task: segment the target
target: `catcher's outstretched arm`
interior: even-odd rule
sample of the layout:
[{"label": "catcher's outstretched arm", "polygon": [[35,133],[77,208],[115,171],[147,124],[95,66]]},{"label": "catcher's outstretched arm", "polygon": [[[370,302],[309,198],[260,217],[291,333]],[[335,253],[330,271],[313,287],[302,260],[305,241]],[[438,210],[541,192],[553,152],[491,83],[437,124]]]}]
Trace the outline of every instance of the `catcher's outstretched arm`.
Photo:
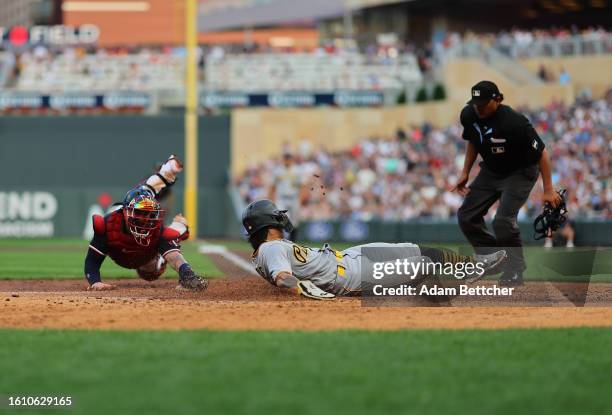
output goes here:
[{"label": "catcher's outstretched arm", "polygon": [[328,293],[322,290],[310,281],[298,279],[289,272],[280,272],[276,277],[276,285],[279,287],[288,289],[295,293],[309,298],[321,300],[327,300],[335,298],[335,294]]},{"label": "catcher's outstretched arm", "polygon": [[85,277],[90,285],[91,286],[97,283],[102,283],[100,272],[100,268],[106,256],[90,246],[87,255],[85,259],[84,268]]},{"label": "catcher's outstretched arm", "polygon": [[151,176],[146,180],[145,185],[154,191],[157,196],[164,188],[172,186],[175,183],[177,174],[183,170],[182,162],[175,155],[171,155],[165,163],[161,167],[158,173]]}]

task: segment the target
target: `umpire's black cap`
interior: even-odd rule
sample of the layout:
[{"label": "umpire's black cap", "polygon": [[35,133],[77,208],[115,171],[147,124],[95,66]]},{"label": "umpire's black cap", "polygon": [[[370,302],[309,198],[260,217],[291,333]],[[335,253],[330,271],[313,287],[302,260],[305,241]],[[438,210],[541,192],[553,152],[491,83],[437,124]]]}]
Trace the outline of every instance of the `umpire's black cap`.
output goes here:
[{"label": "umpire's black cap", "polygon": [[490,81],[483,80],[477,83],[471,89],[471,99],[466,103],[479,106],[488,103],[492,99],[499,97],[501,94],[496,84]]}]

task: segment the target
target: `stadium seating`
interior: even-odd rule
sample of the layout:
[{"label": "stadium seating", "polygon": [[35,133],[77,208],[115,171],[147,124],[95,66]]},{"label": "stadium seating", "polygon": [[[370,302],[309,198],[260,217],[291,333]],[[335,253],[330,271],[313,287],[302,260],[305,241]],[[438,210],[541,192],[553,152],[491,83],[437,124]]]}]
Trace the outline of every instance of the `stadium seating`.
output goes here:
[{"label": "stadium seating", "polygon": [[113,54],[101,49],[92,55],[76,49],[67,49],[56,55],[45,51],[36,50],[20,55],[20,74],[16,86],[18,90],[55,91],[114,91],[131,90],[135,91],[150,90],[175,90],[183,88],[184,68],[184,59],[179,55],[149,51],[145,49],[135,54]]},{"label": "stadium seating", "polygon": [[271,53],[223,55],[216,57],[211,55],[206,64],[206,86],[213,90],[246,91],[254,92],[275,90],[280,91],[312,91],[355,90],[401,90],[409,83],[418,81],[422,78],[415,59],[413,55],[403,55],[397,58],[370,58],[359,53],[349,52],[331,54],[322,51],[314,53]]},{"label": "stadium seating", "polygon": [[[411,83],[417,82],[422,78],[414,56],[407,54],[395,58],[383,57],[370,57],[357,53],[322,53],[265,53],[208,55],[206,60],[205,87],[219,91],[288,91],[293,90],[322,91],[345,90],[401,90]],[[18,61],[20,73],[15,86],[17,90],[60,91],[182,90],[184,75],[184,56],[180,53],[164,52],[146,49],[136,53],[112,53],[102,48],[91,54],[79,49],[66,49],[56,54],[43,49],[36,48],[21,55]]]},{"label": "stadium seating", "polygon": [[0,87],[5,87],[11,78],[12,73],[14,69],[15,62],[15,58],[13,54],[6,52],[0,52]]},{"label": "stadium seating", "polygon": [[449,33],[443,41],[438,43],[439,47],[437,52],[450,56],[482,56],[488,48],[493,47],[498,51],[512,58],[519,58],[543,56],[568,56],[592,54],[601,54],[612,53],[612,33],[602,28],[588,28],[581,31],[571,31],[562,29],[552,30],[520,30],[504,31],[496,33],[466,33],[462,36],[457,33]]}]

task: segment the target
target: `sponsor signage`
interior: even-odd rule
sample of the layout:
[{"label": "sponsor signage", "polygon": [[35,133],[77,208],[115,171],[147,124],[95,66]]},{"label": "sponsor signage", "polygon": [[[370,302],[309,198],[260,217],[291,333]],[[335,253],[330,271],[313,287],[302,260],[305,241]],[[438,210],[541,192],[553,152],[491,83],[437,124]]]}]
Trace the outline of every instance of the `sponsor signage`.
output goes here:
[{"label": "sponsor signage", "polygon": [[318,221],[307,223],[306,230],[306,239],[313,241],[327,241],[332,239],[334,232],[333,226],[330,222]]},{"label": "sponsor signage", "polygon": [[3,45],[10,45],[16,47],[41,44],[52,46],[81,45],[95,44],[100,36],[100,30],[96,25],[90,24],[86,24],[76,27],[62,25],[48,26],[35,26],[28,28],[23,26],[5,27],[0,27],[0,39]]},{"label": "sponsor signage", "polygon": [[65,93],[57,93],[46,95],[42,95],[31,92],[23,92],[13,91],[11,92],[0,92],[0,111],[15,110],[37,110],[46,109],[62,111],[67,110],[92,109],[103,109],[113,111],[127,109],[147,109],[151,104],[151,98],[149,94],[138,92],[116,92],[98,95],[96,94],[75,92]]},{"label": "sponsor signage", "polygon": [[54,235],[54,225],[53,221],[58,211],[58,202],[55,196],[48,192],[39,191],[31,192],[27,191],[21,192],[6,192],[0,191],[0,237],[50,237]]},{"label": "sponsor signage", "polygon": [[350,241],[359,241],[367,239],[369,235],[369,228],[367,223],[358,221],[346,221],[341,224],[340,229],[340,236],[343,240]]},{"label": "sponsor signage", "polygon": [[[148,109],[152,103],[152,99],[149,93],[127,91],[98,94],[87,92],[70,92],[43,94],[26,91],[2,91],[0,95],[0,111],[19,110],[54,110],[61,111],[70,110],[97,109],[114,111],[134,109]],[[379,106],[383,105],[383,95],[379,92],[361,91],[340,92],[325,94],[316,94],[297,92],[278,92],[267,94],[249,94],[237,92],[220,93],[216,92],[202,94],[200,98],[200,105],[206,108],[265,107],[285,108],[290,107],[306,107],[323,106],[356,107]]]},{"label": "sponsor signage", "polygon": [[207,108],[257,107],[257,106],[280,107],[303,107],[324,106],[357,107],[380,106],[384,105],[384,97],[382,92],[374,91],[341,91],[325,93],[302,92],[296,91],[286,92],[250,93],[235,91],[230,92],[206,92],[201,95],[200,101],[201,105]]}]

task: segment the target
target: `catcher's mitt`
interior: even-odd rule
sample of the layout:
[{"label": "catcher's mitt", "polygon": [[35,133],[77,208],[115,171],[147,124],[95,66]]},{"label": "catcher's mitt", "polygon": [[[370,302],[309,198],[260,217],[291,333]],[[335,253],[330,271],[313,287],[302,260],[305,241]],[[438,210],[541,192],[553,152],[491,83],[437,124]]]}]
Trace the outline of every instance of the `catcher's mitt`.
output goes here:
[{"label": "catcher's mitt", "polygon": [[202,291],[208,287],[208,280],[201,277],[195,274],[195,272],[188,265],[187,267],[179,269],[179,284],[176,288],[179,290]]},{"label": "catcher's mitt", "polygon": [[534,239],[539,240],[548,237],[552,237],[553,232],[554,232],[565,223],[567,219],[566,199],[567,189],[562,189],[557,192],[561,198],[561,203],[555,208],[548,202],[545,203],[543,213],[536,218],[534,222]]}]

